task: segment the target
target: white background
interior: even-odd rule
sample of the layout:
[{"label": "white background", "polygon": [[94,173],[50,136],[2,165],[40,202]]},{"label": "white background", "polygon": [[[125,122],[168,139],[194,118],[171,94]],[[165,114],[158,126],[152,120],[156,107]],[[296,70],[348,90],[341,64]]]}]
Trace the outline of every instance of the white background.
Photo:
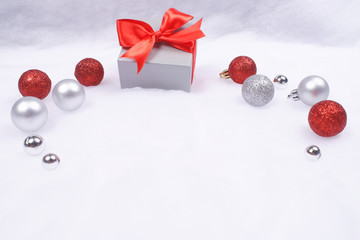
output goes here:
[{"label": "white background", "polygon": [[[133,1],[18,1],[2,0],[0,7],[0,65],[1,83],[0,108],[0,239],[126,239],[143,240],[194,239],[301,240],[307,239],[348,240],[360,239],[360,154],[359,150],[360,136],[359,68],[360,58],[360,1],[348,1],[234,1],[218,2],[196,1]],[[115,19],[120,18],[149,19],[149,22],[160,22],[163,14],[171,6],[199,18],[204,16],[203,29],[207,37],[198,41],[199,46],[196,73],[191,93],[150,89],[120,89],[116,61],[120,50],[115,29]],[[48,171],[41,166],[41,156],[31,157],[23,151],[22,144],[27,134],[15,128],[11,122],[10,111],[12,104],[21,97],[17,87],[18,79],[24,71],[35,68],[45,71],[54,84],[65,78],[73,78],[76,63],[87,56],[100,60],[105,68],[105,78],[99,86],[86,88],[87,99],[81,108],[73,112],[64,112],[56,108],[49,95],[44,101],[49,109],[49,121],[38,133],[45,138],[47,146],[46,152],[55,152],[62,160],[56,171]],[[331,138],[318,137],[308,126],[307,118],[309,107],[301,103],[287,100],[286,96],[305,77],[314,74],[326,78],[331,88],[329,98],[342,104],[348,113],[348,123],[343,133]],[[271,78],[280,73],[290,78],[286,90],[277,89],[273,101],[266,106],[259,108],[249,106],[241,97],[241,87],[230,80],[219,80],[218,75],[237,55],[247,55],[255,60],[259,73]],[[304,149],[311,144],[317,144],[324,155],[317,161],[308,161],[304,155]]]}]

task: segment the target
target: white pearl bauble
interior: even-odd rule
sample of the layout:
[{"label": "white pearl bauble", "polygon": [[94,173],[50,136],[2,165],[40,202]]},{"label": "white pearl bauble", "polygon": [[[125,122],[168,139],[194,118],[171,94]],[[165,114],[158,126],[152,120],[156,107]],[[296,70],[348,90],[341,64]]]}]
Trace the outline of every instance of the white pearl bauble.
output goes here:
[{"label": "white pearl bauble", "polygon": [[308,160],[313,160],[311,161],[318,160],[321,156],[321,152],[319,147],[315,145],[311,145],[307,147],[305,151],[305,156],[306,156]]},{"label": "white pearl bauble", "polygon": [[53,90],[52,93],[52,97],[54,102],[56,106],[63,110],[68,111],[74,110],[80,107],[83,103],[85,99],[85,92],[84,88],[78,81],[71,79],[66,79],[59,82],[55,85]]},{"label": "white pearl bauble", "polygon": [[282,89],[286,88],[287,84],[288,84],[288,80],[286,76],[282,75],[277,75],[274,79],[273,81],[275,86],[280,89]]},{"label": "white pearl bauble", "polygon": [[11,117],[12,121],[16,127],[24,131],[29,131],[27,132],[35,131],[41,128],[46,122],[48,118],[48,111],[46,106],[40,99],[33,97],[27,96],[29,97],[24,97],[16,101],[11,110]]},{"label": "white pearl bauble", "polygon": [[319,102],[327,99],[329,95],[329,86],[325,79],[319,76],[313,75],[305,78],[301,81],[298,87],[297,91],[299,99],[304,103],[311,106]]},{"label": "white pearl bauble", "polygon": [[50,153],[44,156],[42,160],[42,164],[45,168],[49,170],[53,170],[57,168],[60,162],[60,159],[56,154]]},{"label": "white pearl bauble", "polygon": [[37,155],[41,154],[44,150],[45,148],[45,144],[42,137],[37,135],[33,136],[29,136],[25,139],[24,144],[24,151],[31,155]]}]

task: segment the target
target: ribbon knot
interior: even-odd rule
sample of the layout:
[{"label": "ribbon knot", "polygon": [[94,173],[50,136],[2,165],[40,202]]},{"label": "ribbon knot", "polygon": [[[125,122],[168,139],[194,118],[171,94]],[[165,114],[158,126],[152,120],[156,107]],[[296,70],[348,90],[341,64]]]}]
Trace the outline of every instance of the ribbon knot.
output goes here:
[{"label": "ribbon knot", "polygon": [[154,34],[155,38],[155,42],[158,43],[162,41],[158,39],[162,36],[162,32],[159,30],[160,31],[156,31]]},{"label": "ribbon knot", "polygon": [[121,19],[117,20],[117,29],[120,45],[130,49],[120,57],[134,58],[136,60],[139,73],[144,65],[148,55],[152,49],[155,43],[164,42],[180,50],[188,52],[193,54],[192,74],[194,73],[194,69],[196,57],[196,40],[205,36],[200,28],[201,26],[202,19],[188,28],[177,31],[177,30],[188,22],[194,18],[187,14],[181,12],[173,8],[169,8],[164,14],[160,29],[155,32],[149,24],[141,21],[128,19]]}]

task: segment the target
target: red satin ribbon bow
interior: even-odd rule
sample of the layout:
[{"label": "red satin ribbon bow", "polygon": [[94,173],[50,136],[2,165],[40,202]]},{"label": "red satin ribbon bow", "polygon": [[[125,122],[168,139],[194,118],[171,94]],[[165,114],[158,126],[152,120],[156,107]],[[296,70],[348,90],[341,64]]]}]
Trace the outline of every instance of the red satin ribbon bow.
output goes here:
[{"label": "red satin ribbon bow", "polygon": [[160,29],[161,30],[155,32],[149,24],[141,21],[128,19],[121,19],[117,20],[117,29],[120,46],[131,48],[121,57],[131,58],[136,60],[139,74],[145,62],[148,55],[152,49],[155,43],[165,42],[176,48],[193,54],[193,74],[194,70],[196,55],[196,40],[205,36],[201,30],[200,30],[202,19],[188,28],[175,32],[174,31],[181,27],[194,18],[173,8],[171,8],[165,12]]}]

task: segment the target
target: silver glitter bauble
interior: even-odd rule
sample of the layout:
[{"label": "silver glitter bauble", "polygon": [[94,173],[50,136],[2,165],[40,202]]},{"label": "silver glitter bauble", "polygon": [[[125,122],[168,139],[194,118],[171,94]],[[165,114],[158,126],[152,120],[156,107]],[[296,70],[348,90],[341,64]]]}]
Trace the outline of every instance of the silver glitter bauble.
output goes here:
[{"label": "silver glitter bauble", "polygon": [[66,79],[57,83],[54,87],[52,93],[52,97],[54,102],[56,106],[63,110],[68,111],[74,110],[80,107],[83,103],[85,99],[85,92],[84,88],[78,81],[71,79]]},{"label": "silver glitter bauble", "polygon": [[300,100],[304,103],[311,106],[319,102],[327,99],[329,95],[329,86],[325,79],[319,76],[313,75],[312,75],[303,79],[300,83],[297,89],[293,90],[288,97],[289,99],[293,99],[295,101]]},{"label": "silver glitter bauble", "polygon": [[33,97],[27,96],[29,97],[24,97],[16,101],[11,110],[11,117],[12,121],[16,127],[24,131],[29,131],[27,132],[35,131],[41,128],[46,122],[48,118],[48,111],[46,106],[40,99]]},{"label": "silver glitter bauble", "polygon": [[262,106],[270,102],[272,99],[274,95],[274,86],[271,80],[265,76],[261,75],[257,74],[259,75],[253,75],[247,78],[244,82],[242,86],[242,95],[246,102],[253,106]]},{"label": "silver glitter bauble", "polygon": [[56,154],[50,153],[44,156],[42,160],[42,163],[45,168],[49,170],[53,170],[58,167],[59,163],[60,163],[60,159]]},{"label": "silver glitter bauble", "polygon": [[277,75],[274,79],[273,81],[277,87],[282,89],[286,87],[288,82],[288,80],[286,76],[282,75]]},{"label": "silver glitter bauble", "polygon": [[310,160],[316,160],[320,158],[321,156],[320,148],[318,146],[314,145],[311,145],[306,148],[305,153],[306,157]]},{"label": "silver glitter bauble", "polygon": [[45,144],[42,137],[37,135],[33,136],[29,136],[25,139],[24,144],[24,151],[31,155],[37,155],[41,154],[44,150],[45,148]]}]

